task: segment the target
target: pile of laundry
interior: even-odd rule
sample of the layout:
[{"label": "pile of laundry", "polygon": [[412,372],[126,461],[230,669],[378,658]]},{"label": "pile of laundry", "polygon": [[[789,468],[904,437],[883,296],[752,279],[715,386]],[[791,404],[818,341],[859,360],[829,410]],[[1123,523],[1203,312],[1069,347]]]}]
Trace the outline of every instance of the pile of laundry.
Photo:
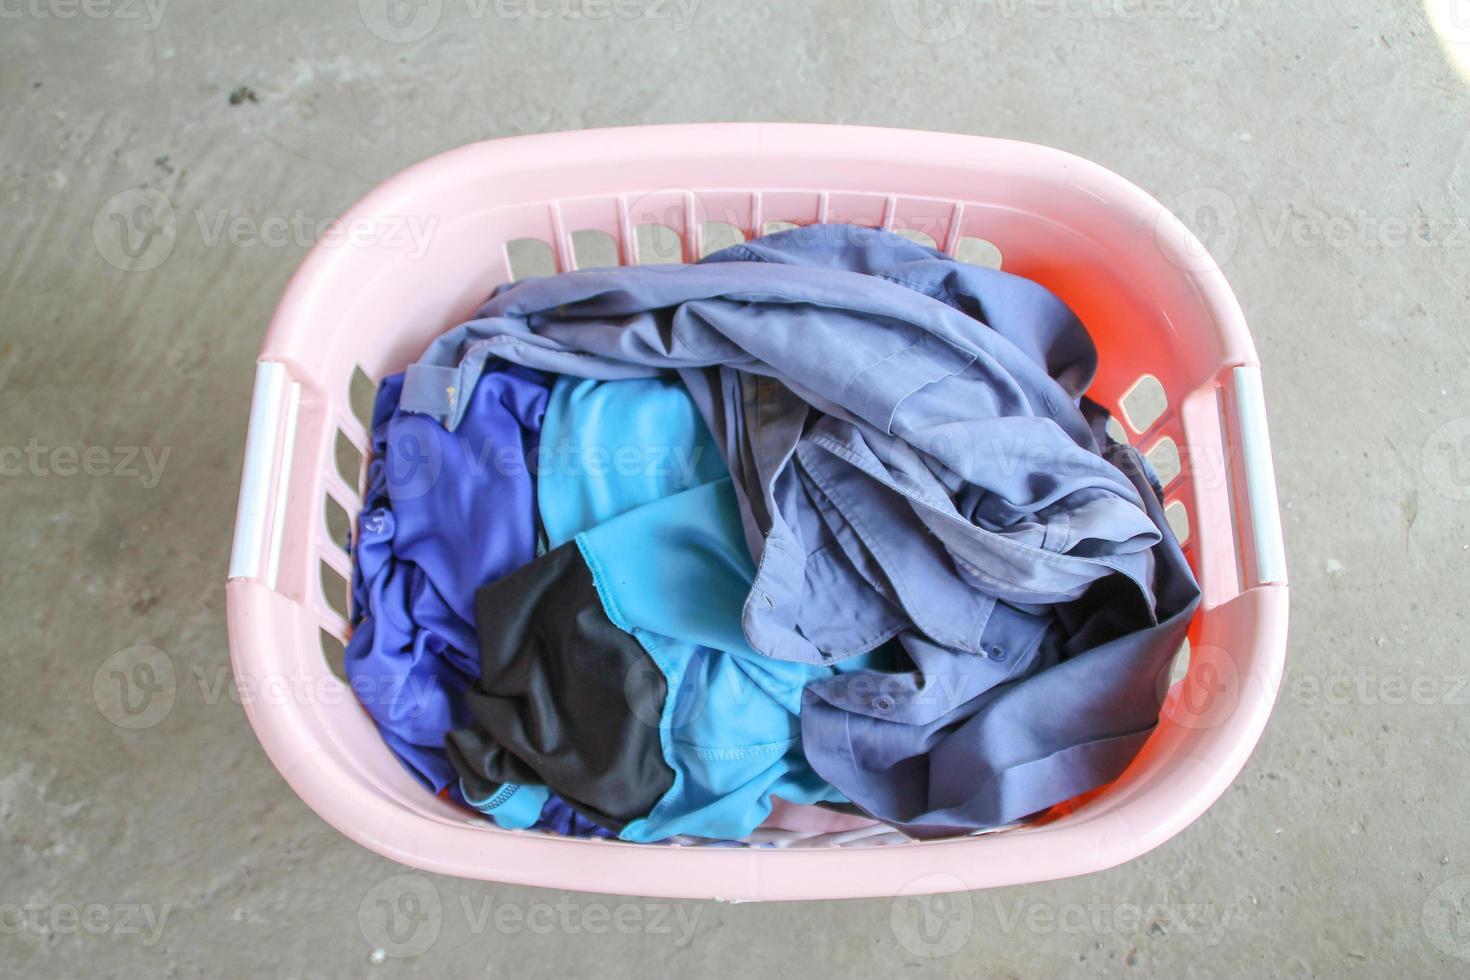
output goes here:
[{"label": "pile of laundry", "polygon": [[1163,515],[1157,478],[1137,451],[1106,436],[1107,412],[1085,398],[1097,353],[1082,324],[1060,300],[1032,280],[964,263],[897,235],[846,225],[813,225],[755,239],[689,264],[582,270],[508,284],[377,392],[366,498],[356,539],[348,676],[392,751],[431,790],[480,811],[500,826],[649,843],[682,837],[741,841],[768,819],[775,799],[868,816],[918,838],[963,834],[1021,821],[1116,778],[1158,723],[1161,683],[1199,601],[1199,588]]}]

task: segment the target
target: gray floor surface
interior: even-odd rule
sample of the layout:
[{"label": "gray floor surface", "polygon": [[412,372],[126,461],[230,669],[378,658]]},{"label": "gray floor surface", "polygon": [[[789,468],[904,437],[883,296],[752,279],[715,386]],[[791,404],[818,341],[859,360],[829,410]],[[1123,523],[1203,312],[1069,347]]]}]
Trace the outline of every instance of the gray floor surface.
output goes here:
[{"label": "gray floor surface", "polygon": [[[1470,971],[1466,575],[1470,549],[1470,12],[1450,4],[1253,0],[885,0],[770,3],[699,0],[582,6],[574,0],[429,0],[392,22],[382,0],[311,3],[138,0],[0,1],[0,433],[5,540],[0,552],[0,970],[12,976],[478,975],[1007,976],[1446,976]],[[715,119],[845,122],[1007,136],[1054,145],[1103,163],[1167,201],[1225,202],[1200,219],[1250,320],[1264,364],[1294,594],[1288,676],[1268,731],[1243,775],[1202,820],[1142,859],[1091,877],[969,895],[925,908],[879,900],[783,905],[661,904],[406,874],[328,827],[299,801],[267,760],[229,691],[224,586],[255,356],[277,297],[311,241],[309,231],[264,241],[212,234],[222,217],[254,230],[332,218],[379,180],[428,155],[481,138],[599,126]],[[139,645],[163,651],[178,673],[172,709],[152,726],[133,730],[110,721],[104,662]],[[117,269],[109,201],[139,186],[165,194],[179,217],[167,258],[146,272]],[[381,936],[372,909],[411,892],[439,909],[413,941]]]}]

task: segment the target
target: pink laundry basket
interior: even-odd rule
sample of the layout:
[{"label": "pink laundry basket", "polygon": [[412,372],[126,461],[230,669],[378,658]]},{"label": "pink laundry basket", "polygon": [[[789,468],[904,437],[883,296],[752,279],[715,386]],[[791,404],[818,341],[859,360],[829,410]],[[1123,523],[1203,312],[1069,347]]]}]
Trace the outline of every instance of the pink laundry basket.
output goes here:
[{"label": "pink laundry basket", "polygon": [[[381,854],[413,867],[465,877],[586,891],[695,899],[770,900],[879,896],[982,888],[1066,877],[1114,866],[1161,844],[1202,814],[1244,766],[1273,705],[1284,665],[1288,592],[1258,358],[1237,303],[1218,267],[1177,219],[1142,190],[1097,165],[1051,148],[995,139],[856,127],[771,124],[718,124],[647,127],[518,137],[467,146],[416,165],[369,193],[307,257],[280,301],[258,363],[227,593],[233,665],[251,723],[272,761],[303,800],[337,829]],[[1165,483],[1168,513],[1203,587],[1203,602],[1172,676],[1161,723],[1133,764],[1116,781],[1023,827],[958,839],[914,843],[867,821],[785,806],[743,847],[657,846],[506,831],[429,794],[401,768],[340,676],[350,561],[342,542],[359,508],[366,419],[377,380],[409,365],[435,336],[468,316],[498,284],[521,275],[616,263],[691,260],[744,237],[811,222],[847,222],[891,228],[971,261],[993,264],[1048,285],[1081,316],[1101,350],[1101,368],[1090,394],[1115,412],[1126,438],[1150,456]]]}]

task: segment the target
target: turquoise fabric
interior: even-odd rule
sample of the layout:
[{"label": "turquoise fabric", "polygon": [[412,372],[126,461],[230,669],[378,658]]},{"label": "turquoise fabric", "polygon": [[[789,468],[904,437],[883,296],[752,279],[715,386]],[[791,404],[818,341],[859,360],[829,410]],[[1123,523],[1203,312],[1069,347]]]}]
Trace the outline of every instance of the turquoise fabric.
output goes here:
[{"label": "turquoise fabric", "polygon": [[461,794],[470,806],[491,818],[499,826],[506,829],[524,829],[532,827],[537,823],[550,794],[546,787],[525,784],[509,783],[502,784],[492,796],[477,800],[466,789],[461,781]]},{"label": "turquoise fabric", "polygon": [[[797,804],[845,799],[809,767],[802,751],[800,711],[806,684],[835,675],[834,668],[771,659],[754,652],[743,635],[740,616],[756,572],[746,545],[738,501],[722,460],[684,387],[676,381],[660,379],[597,381],[561,378],[554,385],[543,427],[538,504],[550,545],[574,538],[592,575],[608,619],[637,639],[667,681],[669,693],[660,716],[640,719],[658,727],[663,756],[675,775],[672,786],[648,815],[625,826],[622,839],[648,843],[679,834],[713,838],[744,838],[769,815],[773,794]],[[615,460],[621,450],[628,465],[583,465],[591,459]],[[869,657],[843,663],[844,670],[869,666]],[[667,466],[638,467],[663,458]]]},{"label": "turquoise fabric", "polygon": [[563,376],[552,385],[537,457],[538,507],[549,548],[570,540],[579,532],[643,504],[728,476],[728,468],[684,386],[673,379],[647,378],[611,383]]},{"label": "turquoise fabric", "polygon": [[631,510],[576,536],[609,620],[638,639],[665,678],[670,692],[660,718],[643,720],[658,725],[665,760],[675,773],[673,785],[647,817],[628,824],[620,835],[624,840],[650,842],[681,834],[717,838],[744,838],[769,815],[773,794],[797,804],[845,799],[809,767],[801,747],[800,709],[805,685],[834,674],[834,668],[772,660],[751,650],[741,631],[740,614],[755,571],[745,546],[736,497],[728,477]]}]

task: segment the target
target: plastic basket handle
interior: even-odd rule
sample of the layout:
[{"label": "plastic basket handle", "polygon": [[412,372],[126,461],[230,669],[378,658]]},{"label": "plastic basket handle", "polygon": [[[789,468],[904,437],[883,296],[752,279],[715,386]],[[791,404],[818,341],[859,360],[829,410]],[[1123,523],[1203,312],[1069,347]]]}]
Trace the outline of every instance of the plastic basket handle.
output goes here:
[{"label": "plastic basket handle", "polygon": [[[1240,451],[1243,499],[1237,502],[1238,516],[1246,525],[1242,534],[1242,542],[1248,541],[1254,558],[1254,577],[1257,584],[1286,584],[1286,562],[1277,490],[1266,419],[1266,413],[1260,369],[1254,366],[1239,366],[1231,372],[1234,427]],[[1242,570],[1246,568],[1246,559],[1242,555]]]},{"label": "plastic basket handle", "polygon": [[228,578],[261,579],[274,590],[278,573],[281,537],[284,531],[284,514],[301,397],[301,385],[290,380],[285,363],[261,360],[257,366]]}]

